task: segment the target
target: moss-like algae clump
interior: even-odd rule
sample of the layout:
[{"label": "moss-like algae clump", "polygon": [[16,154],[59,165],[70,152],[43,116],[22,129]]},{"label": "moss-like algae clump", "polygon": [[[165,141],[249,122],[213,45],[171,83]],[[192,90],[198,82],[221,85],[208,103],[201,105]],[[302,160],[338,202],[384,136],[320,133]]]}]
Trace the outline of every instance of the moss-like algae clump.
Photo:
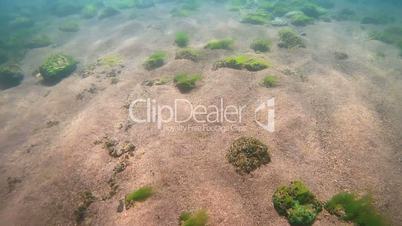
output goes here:
[{"label": "moss-like algae clump", "polygon": [[177,46],[182,47],[186,47],[188,45],[189,41],[189,37],[187,33],[185,32],[177,32],[175,36],[175,42]]},{"label": "moss-like algae clump", "polygon": [[46,59],[45,63],[41,66],[40,66],[39,70],[42,76],[45,81],[56,80],[64,77],[67,76],[73,72],[76,68],[78,62],[76,61],[70,56],[62,54],[55,54],[57,55],[53,55]]},{"label": "moss-like algae clump", "polygon": [[245,55],[238,55],[240,56],[236,56],[228,57],[215,63],[214,68],[216,69],[225,67],[240,70],[245,69],[249,71],[260,71],[265,69],[269,67],[270,66],[268,62],[262,59]]},{"label": "moss-like algae clump", "polygon": [[268,75],[264,77],[262,81],[262,85],[268,88],[273,87],[275,87],[277,85],[278,81],[277,77],[272,75]]},{"label": "moss-like algae clump", "polygon": [[264,39],[260,38],[255,40],[251,43],[250,48],[254,50],[256,52],[266,52],[270,51],[272,43],[270,40],[266,39]]},{"label": "moss-like algae clump", "polygon": [[250,137],[241,137],[233,142],[229,148],[226,157],[229,162],[235,167],[237,172],[249,174],[250,173],[263,165],[268,164],[271,160],[270,156],[268,152],[268,147],[260,141],[254,138]]},{"label": "moss-like algae clump", "polygon": [[225,38],[227,39],[222,39],[212,40],[207,43],[205,47],[207,49],[215,50],[218,49],[224,49],[229,50],[233,48],[234,40],[229,38]]},{"label": "moss-like algae clump", "polygon": [[174,81],[176,85],[181,92],[187,92],[191,90],[196,87],[196,82],[200,80],[201,80],[201,75],[196,74],[194,75],[190,75],[183,73],[175,76]]},{"label": "moss-like algae clump", "polygon": [[159,52],[156,52],[147,58],[145,62],[144,63],[144,67],[148,70],[152,70],[160,67],[164,65],[167,58],[167,54],[166,53],[162,51],[157,51]]},{"label": "moss-like algae clump", "polygon": [[206,211],[204,210],[200,210],[193,213],[187,212],[182,212],[179,218],[180,224],[182,226],[205,226],[207,223],[208,219],[208,215]]},{"label": "moss-like algae clump", "polygon": [[334,196],[326,203],[325,208],[328,212],[339,217],[341,219],[346,221],[350,221],[354,222],[357,226],[384,226],[389,225],[386,219],[377,211],[373,205],[373,202],[370,196],[367,195],[360,198],[356,194],[343,192]]},{"label": "moss-like algae clump", "polygon": [[284,28],[286,29],[281,29],[279,32],[279,36],[280,42],[278,45],[279,47],[284,48],[290,49],[297,48],[304,48],[305,46],[305,44],[303,40],[293,29],[289,28]]},{"label": "moss-like algae clump", "polygon": [[194,62],[195,62],[199,61],[202,54],[200,50],[189,48],[185,48],[177,51],[176,54],[175,59],[183,59],[190,60]]},{"label": "moss-like algae clump", "polygon": [[154,194],[154,191],[152,187],[148,186],[144,186],[126,195],[125,200],[125,204],[127,209],[128,208],[134,204],[136,202],[142,202],[146,200]]},{"label": "moss-like algae clump", "polygon": [[305,186],[303,182],[299,181],[294,181],[288,186],[283,186],[278,188],[275,192],[273,196],[273,203],[275,208],[279,214],[286,217],[291,225],[312,225],[315,220],[317,215],[321,212],[322,208],[321,204],[316,198],[314,194]]},{"label": "moss-like algae clump", "polygon": [[241,20],[242,23],[246,23],[260,25],[267,24],[270,20],[272,15],[264,13],[257,12],[259,13],[249,13],[243,16]]}]

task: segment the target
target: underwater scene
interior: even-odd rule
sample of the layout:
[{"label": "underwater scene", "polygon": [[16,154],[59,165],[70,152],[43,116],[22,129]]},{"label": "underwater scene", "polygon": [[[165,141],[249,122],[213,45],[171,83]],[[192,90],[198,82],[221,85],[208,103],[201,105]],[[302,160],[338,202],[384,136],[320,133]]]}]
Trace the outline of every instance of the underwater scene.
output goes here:
[{"label": "underwater scene", "polygon": [[347,226],[402,226],[402,1],[395,0],[57,0],[0,0],[0,226],[90,225],[181,226]]}]

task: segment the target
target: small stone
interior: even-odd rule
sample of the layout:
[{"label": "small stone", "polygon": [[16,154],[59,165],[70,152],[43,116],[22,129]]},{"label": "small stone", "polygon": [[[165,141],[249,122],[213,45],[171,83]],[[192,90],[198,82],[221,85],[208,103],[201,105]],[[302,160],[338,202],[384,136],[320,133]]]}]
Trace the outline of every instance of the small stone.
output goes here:
[{"label": "small stone", "polygon": [[117,208],[117,212],[120,213],[124,211],[124,201],[123,200],[119,200],[119,204]]}]

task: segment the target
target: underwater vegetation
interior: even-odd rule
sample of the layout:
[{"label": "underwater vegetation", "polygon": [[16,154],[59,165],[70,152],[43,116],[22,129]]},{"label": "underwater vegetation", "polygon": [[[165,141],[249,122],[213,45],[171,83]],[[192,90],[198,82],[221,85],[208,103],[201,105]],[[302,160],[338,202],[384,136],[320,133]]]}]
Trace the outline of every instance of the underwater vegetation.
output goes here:
[{"label": "underwater vegetation", "polygon": [[208,215],[206,211],[204,210],[199,210],[197,211],[192,213],[190,212],[182,212],[179,217],[180,225],[183,226],[205,226],[207,223],[208,219]]},{"label": "underwater vegetation", "polygon": [[314,194],[305,186],[303,182],[299,181],[294,181],[288,186],[283,186],[278,188],[273,195],[273,203],[276,210],[281,216],[285,216],[288,220],[291,225],[312,225],[315,220],[317,215],[321,212],[322,208],[321,204],[316,198]]},{"label": "underwater vegetation", "polygon": [[31,40],[27,41],[25,45],[27,48],[31,48],[31,49],[35,48],[39,48],[48,46],[52,44],[52,42],[50,38],[46,35],[41,35],[39,36],[33,37]]},{"label": "underwater vegetation", "polygon": [[64,32],[76,32],[80,30],[79,26],[78,22],[77,22],[73,20],[68,20],[64,22],[59,26],[59,30],[63,31]]},{"label": "underwater vegetation", "polygon": [[98,12],[98,7],[94,4],[88,4],[86,5],[85,5],[81,12],[81,16],[84,18],[89,19],[94,17],[97,16]]},{"label": "underwater vegetation", "polygon": [[225,68],[230,68],[240,70],[245,69],[249,71],[258,71],[263,70],[269,67],[270,66],[268,62],[262,59],[245,55],[240,55],[236,56],[228,57],[222,60],[216,62],[214,66],[215,69],[222,68],[227,67]]},{"label": "underwater vegetation", "polygon": [[367,195],[359,198],[356,194],[343,192],[332,197],[325,205],[325,209],[330,213],[337,216],[341,219],[346,221],[350,221],[354,223],[359,226],[382,226],[389,225],[385,218],[379,214],[377,210],[373,207],[373,201],[371,197]]},{"label": "underwater vegetation", "polygon": [[279,47],[284,48],[290,49],[297,48],[304,48],[305,46],[303,39],[292,29],[290,28],[283,28],[285,29],[281,29],[278,34],[279,34],[280,43],[278,45]]},{"label": "underwater vegetation", "polygon": [[259,52],[266,52],[270,51],[272,44],[271,40],[267,39],[259,38],[260,39],[256,39],[251,43],[250,48],[254,50],[254,51],[258,53]]},{"label": "underwater vegetation", "polygon": [[242,173],[249,174],[263,165],[268,164],[271,160],[270,156],[268,152],[268,147],[256,138],[250,137],[241,137],[233,142],[229,148],[226,157],[229,163],[233,165],[238,173]]},{"label": "underwater vegetation", "polygon": [[400,55],[402,56],[402,27],[388,27],[381,32],[377,31],[372,32],[369,34],[371,39],[381,41],[388,44],[391,44],[397,47],[400,51]]},{"label": "underwater vegetation", "polygon": [[262,85],[268,88],[273,87],[275,87],[277,84],[278,80],[276,76],[270,75],[268,75],[264,77],[262,81]]},{"label": "underwater vegetation", "polygon": [[184,73],[182,73],[177,75],[174,78],[174,83],[175,83],[177,88],[182,92],[188,92],[195,88],[196,86],[196,82],[202,79],[201,75],[197,74],[191,75]]},{"label": "underwater vegetation", "polygon": [[202,53],[201,50],[190,48],[186,48],[182,49],[179,49],[176,53],[175,59],[184,59],[189,60],[195,62],[199,61],[201,57]]},{"label": "underwater vegetation", "polygon": [[10,88],[16,86],[20,84],[24,77],[24,76],[20,68],[16,65],[3,65],[1,66],[0,67],[0,89],[5,89]]},{"label": "underwater vegetation", "polygon": [[62,54],[56,54],[47,58],[43,65],[40,66],[39,71],[45,82],[46,81],[56,81],[71,74],[76,68],[78,62],[75,60],[70,56]]},{"label": "underwater vegetation", "polygon": [[122,63],[123,61],[123,59],[118,55],[106,55],[108,56],[104,56],[98,59],[97,62],[98,64],[104,66],[113,67],[118,65]]},{"label": "underwater vegetation", "polygon": [[104,9],[100,11],[98,18],[100,19],[104,19],[110,17],[120,14],[120,13],[121,12],[116,9],[112,7],[108,7],[104,8]]},{"label": "underwater vegetation", "polygon": [[230,38],[225,38],[227,39],[218,39],[212,40],[207,43],[204,48],[214,50],[218,49],[222,49],[231,50],[232,49],[234,44],[234,40]]},{"label": "underwater vegetation", "polygon": [[135,202],[142,202],[146,200],[154,194],[154,191],[152,187],[148,186],[144,186],[126,195],[125,200],[126,209],[134,205]]},{"label": "underwater vegetation", "polygon": [[96,199],[91,192],[87,191],[82,194],[82,199],[83,199],[82,203],[74,212],[75,220],[77,224],[79,224],[83,222],[85,218],[87,211],[89,207]]},{"label": "underwater vegetation", "polygon": [[243,16],[241,20],[242,23],[246,23],[260,25],[266,24],[270,21],[271,17],[271,15],[270,14],[258,12],[259,13],[249,13]]},{"label": "underwater vegetation", "polygon": [[301,11],[292,11],[285,15],[290,19],[291,24],[295,25],[296,26],[305,26],[309,24],[313,23],[314,19],[313,18],[306,15]]},{"label": "underwater vegetation", "polygon": [[148,70],[152,70],[160,67],[164,65],[167,58],[167,54],[166,53],[162,51],[159,51],[154,53],[146,59],[143,65]]},{"label": "underwater vegetation", "polygon": [[189,41],[189,37],[187,33],[185,32],[177,32],[175,36],[175,42],[177,46],[182,47],[186,47],[188,45]]}]

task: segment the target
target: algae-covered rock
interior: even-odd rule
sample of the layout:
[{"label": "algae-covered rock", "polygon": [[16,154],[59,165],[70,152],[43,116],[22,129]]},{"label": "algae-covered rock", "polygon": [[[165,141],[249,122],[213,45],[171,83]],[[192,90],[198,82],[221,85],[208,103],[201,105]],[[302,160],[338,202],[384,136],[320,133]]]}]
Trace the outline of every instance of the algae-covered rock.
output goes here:
[{"label": "algae-covered rock", "polygon": [[197,211],[192,213],[190,212],[182,212],[179,217],[180,225],[181,226],[203,226],[207,225],[208,217],[208,215],[206,211],[204,210],[199,210]]},{"label": "algae-covered rock", "polygon": [[148,70],[152,70],[160,67],[164,65],[167,58],[167,54],[166,53],[162,51],[157,51],[159,52],[156,52],[147,58],[145,62],[144,63],[144,67]]},{"label": "algae-covered rock", "polygon": [[322,204],[318,201],[313,193],[305,186],[303,182],[299,181],[294,181],[288,186],[283,186],[278,188],[275,192],[273,196],[273,201],[274,207],[280,215],[287,217],[289,223],[292,225],[308,226],[313,224],[317,216],[322,210]]},{"label": "algae-covered rock", "polygon": [[79,26],[78,22],[77,22],[73,20],[69,20],[64,22],[59,26],[59,30],[63,31],[64,32],[75,32],[79,31]]},{"label": "algae-covered rock", "polygon": [[178,89],[182,92],[188,92],[194,88],[196,87],[196,82],[200,80],[201,80],[201,75],[196,74],[192,75],[186,74],[187,73],[182,73],[175,76],[174,81]]},{"label": "algae-covered rock", "polygon": [[39,71],[41,75],[45,81],[52,81],[60,79],[69,75],[75,70],[78,62],[76,61],[70,56],[62,54],[55,54],[57,55],[53,55],[46,59],[46,60],[42,66],[40,66]]},{"label": "algae-covered rock", "polygon": [[225,38],[227,39],[217,39],[209,41],[205,47],[204,48],[213,50],[220,49],[224,49],[229,50],[233,48],[234,40],[230,38]]},{"label": "algae-covered rock", "polygon": [[185,59],[190,60],[194,62],[195,62],[199,61],[202,54],[200,50],[189,48],[185,48],[177,51],[176,54],[175,59]]},{"label": "algae-covered rock", "polygon": [[257,12],[259,13],[249,13],[243,16],[241,20],[242,23],[256,24],[259,25],[267,24],[270,20],[272,15],[264,13]]},{"label": "algae-covered rock", "polygon": [[250,48],[254,50],[256,52],[268,52],[270,49],[272,44],[271,40],[262,38],[258,38],[260,39],[256,39],[251,43]]},{"label": "algae-covered rock", "polygon": [[243,137],[234,141],[231,146],[230,146],[226,156],[227,160],[235,167],[237,172],[249,174],[250,173],[263,165],[268,164],[271,160],[270,156],[268,152],[268,147],[260,141],[254,138],[250,137]]},{"label": "algae-covered rock", "polygon": [[239,56],[228,57],[215,63],[214,68],[216,69],[225,67],[240,70],[245,69],[249,71],[258,71],[263,70],[269,67],[270,66],[268,62],[262,59],[255,57],[244,55],[237,55]]},{"label": "algae-covered rock", "polygon": [[0,89],[5,89],[13,87],[19,85],[23,79],[24,76],[20,68],[16,65],[3,65],[5,66],[0,66]]},{"label": "algae-covered rock", "polygon": [[107,7],[105,8],[101,11],[99,15],[99,19],[102,19],[114,16],[120,13],[121,12],[112,7]]},{"label": "algae-covered rock", "polygon": [[185,32],[177,32],[175,36],[175,42],[177,46],[182,47],[186,47],[188,45],[189,41],[189,37],[187,33]]},{"label": "algae-covered rock", "polygon": [[46,35],[39,35],[41,36],[36,36],[31,39],[32,40],[27,41],[26,46],[27,48],[31,48],[31,49],[35,48],[39,48],[48,46],[52,44],[52,42],[50,38]]},{"label": "algae-covered rock", "polygon": [[286,14],[286,17],[289,18],[291,23],[296,26],[305,26],[314,22],[314,19],[306,15],[301,11],[293,11]]},{"label": "algae-covered rock", "polygon": [[290,49],[295,48],[304,48],[305,46],[303,39],[292,29],[288,28],[286,28],[279,31],[280,44],[279,42],[278,47]]}]

